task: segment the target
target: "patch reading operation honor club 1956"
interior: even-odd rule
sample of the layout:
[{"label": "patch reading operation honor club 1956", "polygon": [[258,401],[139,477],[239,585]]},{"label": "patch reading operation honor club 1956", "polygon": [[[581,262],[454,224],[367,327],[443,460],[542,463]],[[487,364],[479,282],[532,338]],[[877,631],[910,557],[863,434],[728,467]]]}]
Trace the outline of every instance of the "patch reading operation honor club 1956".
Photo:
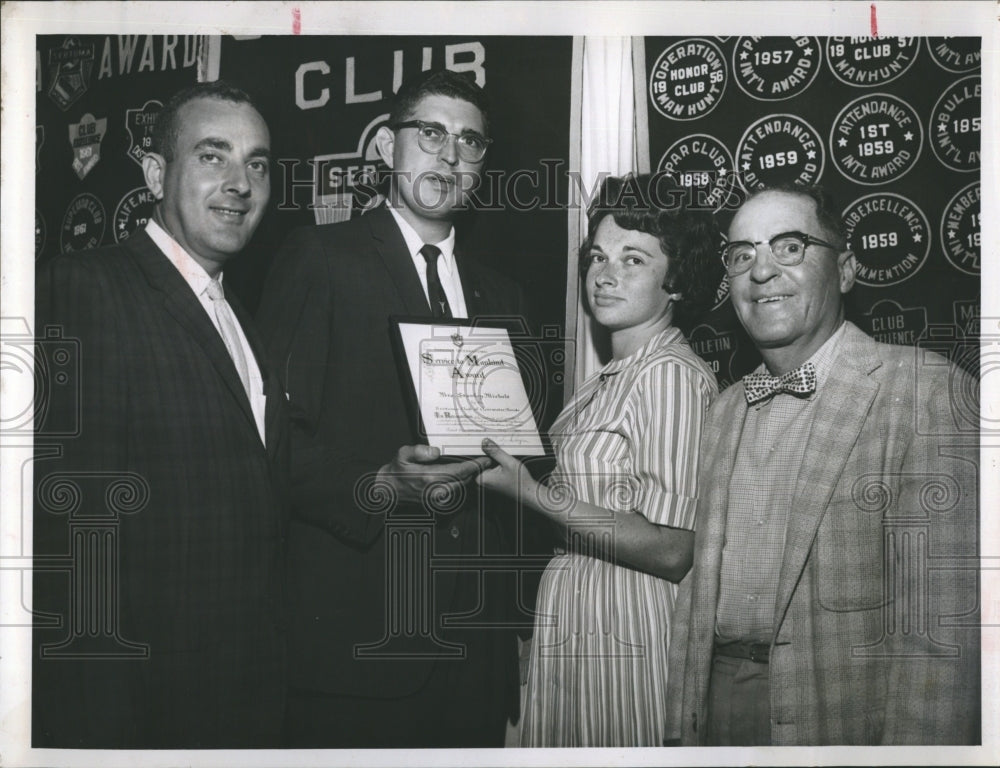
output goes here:
[{"label": "patch reading operation honor club 1956", "polygon": [[100,244],[104,234],[106,222],[106,213],[101,201],[92,193],[82,193],[73,198],[66,210],[61,224],[60,245],[61,252],[65,253],[95,248]]},{"label": "patch reading operation honor club 1956", "polygon": [[113,232],[115,242],[119,243],[127,239],[147,223],[153,212],[156,202],[155,196],[146,186],[140,186],[126,193],[115,208]]},{"label": "patch reading operation honor club 1956", "polygon": [[931,113],[928,129],[928,140],[935,155],[942,164],[953,170],[964,172],[976,171],[980,166],[981,102],[981,82],[979,76],[973,75],[959,80],[948,86],[937,101]]},{"label": "patch reading operation honor club 1956", "polygon": [[702,39],[691,39],[669,45],[657,58],[650,75],[649,96],[656,110],[665,117],[676,120],[691,120],[705,116],[718,106],[726,86],[726,66],[721,50],[712,42]]},{"label": "patch reading operation honor club 1956", "polygon": [[919,117],[913,107],[898,97],[883,93],[876,93],[859,97],[851,102],[839,113],[834,121],[829,140],[831,157],[835,166],[848,179],[864,185],[882,184],[903,177],[915,164],[922,148],[923,131]]},{"label": "patch reading operation honor club 1956", "polygon": [[733,188],[734,178],[732,157],[725,145],[715,137],[705,134],[693,134],[681,138],[669,147],[659,161],[658,170],[668,174],[680,185],[693,191],[692,202],[699,208],[717,211],[726,203]]},{"label": "patch reading operation honor club 1956", "polygon": [[758,120],[747,129],[740,141],[737,150],[737,169],[741,183],[746,191],[750,192],[763,186],[791,183],[807,185],[815,183],[822,175],[824,163],[824,153],[822,140],[814,128],[799,116],[788,114],[771,114]]},{"label": "patch reading operation honor club 1956", "polygon": [[943,212],[940,230],[941,241],[946,258],[957,269],[964,273],[976,276],[980,276],[981,244],[981,193],[980,182],[976,181],[963,188],[950,201]]},{"label": "patch reading operation honor club 1956", "polygon": [[821,48],[818,39],[811,37],[740,37],[734,46],[732,67],[733,77],[740,88],[751,97],[763,101],[775,101],[791,98],[804,92],[813,82],[820,68]]},{"label": "patch reading operation honor club 1956", "polygon": [[848,85],[859,87],[872,87],[892,81],[906,72],[914,62],[919,51],[919,39],[914,37],[830,37],[826,43],[827,64],[834,76]]},{"label": "patch reading operation honor club 1956", "polygon": [[882,287],[897,284],[911,277],[921,269],[929,253],[929,225],[926,217],[916,204],[904,196],[893,193],[879,192],[859,198],[844,211],[842,217],[847,231],[848,243],[857,260],[856,282],[869,287]]},{"label": "patch reading operation honor club 1956", "polygon": [[926,42],[928,51],[936,64],[947,71],[955,73],[964,73],[973,71],[981,67],[982,41],[980,37],[927,37]]}]

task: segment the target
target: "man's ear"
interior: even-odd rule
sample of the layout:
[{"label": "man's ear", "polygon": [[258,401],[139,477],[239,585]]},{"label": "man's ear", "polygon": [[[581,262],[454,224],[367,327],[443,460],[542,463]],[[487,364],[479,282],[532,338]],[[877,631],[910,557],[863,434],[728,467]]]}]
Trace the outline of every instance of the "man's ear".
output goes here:
[{"label": "man's ear", "polygon": [[840,292],[844,294],[848,293],[852,288],[855,282],[857,266],[854,253],[850,250],[847,250],[838,255],[838,267],[840,278]]},{"label": "man's ear", "polygon": [[391,170],[393,167],[393,157],[395,134],[388,126],[384,125],[378,129],[375,138],[376,148],[381,158]]},{"label": "man's ear", "polygon": [[146,185],[154,195],[157,201],[162,200],[164,196],[163,189],[163,184],[166,166],[166,162],[162,155],[150,152],[143,157],[142,164]]}]

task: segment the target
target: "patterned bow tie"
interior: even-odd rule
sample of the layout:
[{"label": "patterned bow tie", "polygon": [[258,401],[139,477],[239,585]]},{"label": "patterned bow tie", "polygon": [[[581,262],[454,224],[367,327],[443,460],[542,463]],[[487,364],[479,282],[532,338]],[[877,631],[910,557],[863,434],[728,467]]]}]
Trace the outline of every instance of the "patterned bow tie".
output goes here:
[{"label": "patterned bow tie", "polygon": [[749,405],[762,401],[776,394],[783,392],[804,395],[813,393],[816,388],[816,371],[812,363],[808,362],[801,366],[786,373],[781,376],[773,376],[765,372],[757,373],[751,373],[743,377],[746,400]]}]

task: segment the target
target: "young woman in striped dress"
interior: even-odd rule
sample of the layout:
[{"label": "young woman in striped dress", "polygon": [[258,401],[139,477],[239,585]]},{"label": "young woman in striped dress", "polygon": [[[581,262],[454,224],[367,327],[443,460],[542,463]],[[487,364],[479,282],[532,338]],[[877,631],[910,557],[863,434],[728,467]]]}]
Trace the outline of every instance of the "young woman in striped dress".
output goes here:
[{"label": "young woman in striped dress", "polygon": [[487,440],[483,446],[497,465],[481,474],[480,483],[515,498],[565,531],[565,550],[552,559],[540,583],[521,731],[521,746],[661,746],[665,722],[668,643],[676,586],[691,566],[697,492],[697,459],[702,417],[718,389],[711,369],[693,352],[674,322],[680,314],[709,306],[721,278],[718,229],[710,213],[687,210],[684,197],[666,177],[607,178],[589,212],[588,237],[581,251],[581,274],[591,315],[609,334],[613,359],[583,384],[551,428],[558,467],[544,483],[535,482],[518,461]]}]

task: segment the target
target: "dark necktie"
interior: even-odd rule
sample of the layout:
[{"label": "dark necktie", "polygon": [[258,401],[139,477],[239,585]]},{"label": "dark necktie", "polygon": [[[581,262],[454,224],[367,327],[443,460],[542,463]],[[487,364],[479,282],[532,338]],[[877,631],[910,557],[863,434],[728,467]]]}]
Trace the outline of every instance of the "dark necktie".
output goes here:
[{"label": "dark necktie", "polygon": [[773,376],[765,372],[747,374],[743,379],[747,404],[753,404],[783,392],[799,395],[805,395],[813,393],[816,388],[816,372],[812,363],[808,362],[801,366],[786,373],[781,376]]},{"label": "dark necktie", "polygon": [[436,245],[426,244],[419,250],[426,262],[427,268],[426,272],[429,303],[434,317],[439,318],[452,318],[452,313],[444,289],[439,276],[437,264],[441,251]]}]

